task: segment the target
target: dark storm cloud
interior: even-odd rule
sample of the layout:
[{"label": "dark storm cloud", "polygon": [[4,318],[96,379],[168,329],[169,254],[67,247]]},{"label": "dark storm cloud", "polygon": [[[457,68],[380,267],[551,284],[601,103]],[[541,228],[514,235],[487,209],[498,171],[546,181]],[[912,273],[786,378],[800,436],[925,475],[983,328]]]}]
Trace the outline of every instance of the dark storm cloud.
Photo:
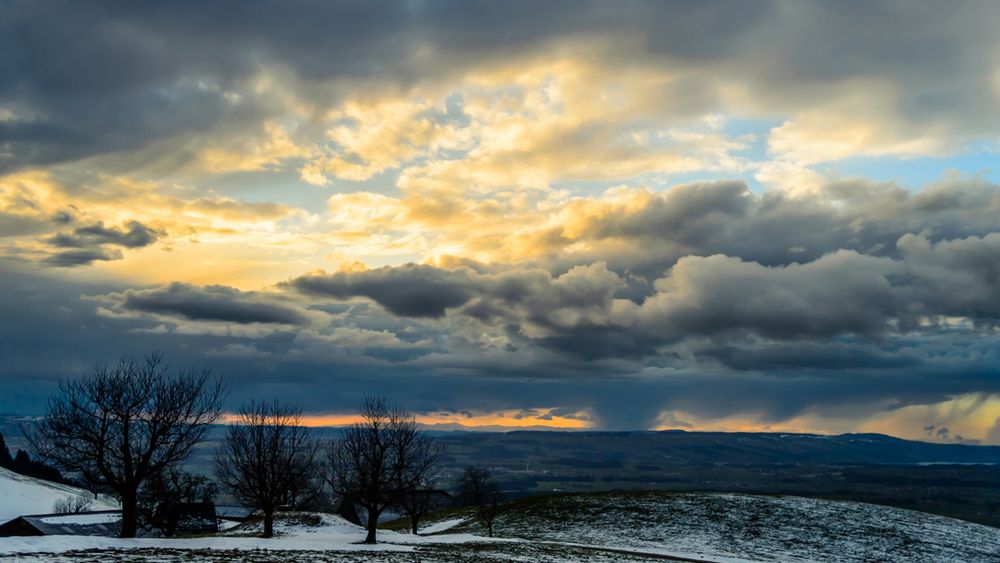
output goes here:
[{"label": "dark storm cloud", "polygon": [[664,340],[657,335],[621,329],[623,327],[582,323],[566,329],[555,331],[551,334],[538,339],[537,345],[588,361],[606,358],[641,359],[655,353],[656,349],[664,344]]},{"label": "dark storm cloud", "polygon": [[174,283],[164,287],[140,290],[130,290],[105,296],[115,310],[126,312],[145,313],[178,317],[195,321],[218,321],[238,323],[269,323],[293,325],[303,325],[309,320],[300,308],[278,302],[275,298],[252,292],[242,292],[234,288],[216,285],[203,287],[180,283]]},{"label": "dark storm cloud", "polygon": [[52,254],[41,260],[47,264],[58,267],[74,267],[78,266],[89,265],[96,261],[106,261],[119,260],[123,258],[121,251],[115,249],[94,248],[90,249],[80,249],[63,251]]},{"label": "dark storm cloud", "polygon": [[473,296],[469,274],[465,271],[449,271],[422,265],[409,264],[393,268],[388,267],[360,272],[342,272],[331,274],[309,274],[289,281],[285,285],[307,294],[345,299],[357,296],[365,296],[377,302],[388,310],[399,315],[417,317],[441,317],[447,308],[456,307],[467,303]]},{"label": "dark storm cloud", "polygon": [[[89,265],[96,261],[121,260],[124,256],[120,249],[111,247],[131,248],[141,248],[154,243],[164,234],[137,221],[131,221],[121,228],[107,227],[101,222],[77,228],[70,232],[58,233],[42,240],[53,247],[71,249],[56,251],[42,259],[43,263],[58,267],[72,267]],[[60,223],[68,222],[57,217],[55,222]]]},{"label": "dark storm cloud", "polygon": [[902,236],[898,244],[904,254],[909,276],[913,276],[921,304],[929,311],[939,311],[943,314],[968,317],[992,324],[1000,320],[1000,233],[992,233],[985,236],[942,241],[933,244],[923,236],[909,235]]},{"label": "dark storm cloud", "polygon": [[920,363],[920,357],[911,350],[887,350],[863,341],[853,342],[771,342],[761,341],[755,342],[751,341],[745,345],[730,344],[714,347],[709,345],[701,349],[691,350],[697,356],[718,361],[728,367],[738,370],[762,370],[767,371],[790,370],[881,370],[916,365]]},{"label": "dark storm cloud", "polygon": [[637,305],[631,302],[615,304],[614,292],[625,285],[624,280],[601,264],[577,267],[557,277],[537,269],[515,267],[501,273],[480,273],[465,269],[451,271],[429,266],[407,266],[329,275],[313,274],[290,281],[287,286],[315,295],[344,299],[367,296],[396,315],[441,317],[451,309],[454,317],[469,317],[487,325],[505,327],[514,344],[538,345],[585,359],[610,358],[641,358],[655,353],[660,346],[695,336],[714,336],[748,331],[774,339],[827,338],[846,333],[875,336],[886,332],[900,305],[886,276],[898,268],[893,262],[847,252],[826,257],[814,263],[773,269],[729,257],[685,258],[656,284],[656,292]]},{"label": "dark storm cloud", "polygon": [[107,227],[101,222],[75,229],[72,233],[59,233],[46,241],[57,247],[81,248],[108,244],[130,248],[140,248],[154,243],[163,234],[159,231],[155,230],[137,221],[129,221],[125,227],[118,229],[111,227]]},{"label": "dark storm cloud", "polygon": [[[607,360],[562,355],[522,340],[518,349],[488,353],[477,347],[393,362],[362,356],[337,357],[297,348],[296,333],[288,330],[251,338],[222,334],[138,331],[152,325],[142,317],[97,315],[92,300],[80,300],[80,294],[116,296],[119,304],[130,291],[169,304],[169,288],[134,290],[68,283],[11,271],[0,279],[0,315],[18,323],[0,323],[0,412],[39,412],[58,379],[77,376],[124,353],[143,354],[160,349],[175,366],[207,366],[230,382],[232,408],[251,398],[277,396],[319,413],[353,409],[362,395],[378,390],[398,399],[416,412],[550,408],[590,411],[601,428],[628,429],[651,427],[664,408],[675,408],[712,417],[752,411],[773,422],[810,411],[853,405],[884,404],[888,397],[898,406],[940,401],[959,393],[1000,391],[999,356],[993,342],[974,333],[933,326],[926,333],[889,337],[880,342],[853,340],[827,347],[802,341],[744,346],[699,341],[672,349],[687,359],[664,366],[660,358]],[[241,292],[181,287],[175,293],[194,300],[252,301]],[[293,319],[295,314],[206,313],[181,305],[194,318]],[[339,311],[353,316],[334,321],[337,325],[359,323],[376,311],[358,307]],[[153,306],[161,315],[189,318],[167,305]],[[811,358],[823,356],[838,364],[838,370],[815,364]],[[234,350],[238,347],[256,354],[214,354],[212,350]],[[457,330],[448,340],[459,343],[468,335]],[[375,321],[391,327],[391,317]],[[732,367],[712,366],[713,360]],[[708,363],[691,363],[699,357]]]},{"label": "dark storm cloud", "polygon": [[634,312],[639,326],[656,326],[667,339],[679,339],[694,335],[712,335],[745,330],[773,339],[828,338],[841,334],[876,335],[888,330],[888,321],[906,313],[887,276],[899,266],[890,260],[867,257],[848,251],[842,251],[805,264],[771,268],[736,258],[719,255],[682,258],[656,285],[657,291]]},{"label": "dark storm cloud", "polygon": [[[302,83],[300,94],[321,101],[337,94],[322,85],[340,79],[369,78],[405,86],[545,48],[555,41],[618,38],[623,45],[607,55],[613,62],[649,60],[669,67],[711,69],[748,85],[760,104],[786,109],[813,102],[819,96],[837,94],[829,87],[874,76],[898,88],[903,118],[918,124],[947,121],[960,131],[981,132],[997,124],[988,73],[996,37],[997,4],[988,2],[963,4],[963,10],[932,2],[876,5],[845,2],[802,4],[782,2],[539,2],[439,1],[413,2],[216,2],[210,7],[195,1],[160,3],[106,2],[39,2],[13,0],[0,6],[0,99],[14,111],[14,118],[0,122],[0,139],[12,156],[0,162],[0,169],[59,162],[95,154],[134,149],[161,139],[207,131],[221,124],[253,122],[274,111],[265,101],[246,96],[238,105],[227,101],[225,91],[238,89],[263,68],[281,68]],[[672,96],[692,112],[714,108],[717,89],[711,80],[693,77],[673,87]]]},{"label": "dark storm cloud", "polygon": [[838,250],[852,250],[866,255],[899,257],[898,241],[906,234],[918,234],[933,242],[990,234],[1000,230],[1000,186],[972,180],[948,180],[914,193],[892,184],[852,179],[836,182],[811,195],[794,197],[777,191],[756,195],[743,182],[733,181],[691,184],[674,187],[655,197],[645,207],[591,220],[581,231],[580,239],[592,243],[626,241],[630,244],[613,252],[594,251],[582,257],[565,254],[556,259],[557,263],[571,263],[575,260],[606,260],[614,270],[639,273],[648,278],[659,276],[664,269],[684,256],[722,254],[773,266],[812,261]]},{"label": "dark storm cloud", "polygon": [[[870,340],[920,330],[947,317],[964,317],[986,327],[1000,322],[1000,232],[1000,186],[978,182],[948,182],[912,194],[893,185],[854,180],[836,183],[811,196],[754,195],[739,181],[679,186],[653,197],[643,208],[594,218],[581,236],[596,248],[579,257],[568,253],[555,262],[556,273],[531,265],[496,264],[484,269],[407,265],[366,271],[308,275],[289,281],[286,286],[312,295],[343,299],[367,297],[400,317],[467,318],[504,332],[511,345],[537,345],[584,358],[639,358],[661,354],[663,347],[694,338],[742,339],[749,335],[779,341],[825,341],[845,334]],[[602,253],[600,244],[614,240],[613,252]],[[560,261],[578,262],[561,272]]]}]

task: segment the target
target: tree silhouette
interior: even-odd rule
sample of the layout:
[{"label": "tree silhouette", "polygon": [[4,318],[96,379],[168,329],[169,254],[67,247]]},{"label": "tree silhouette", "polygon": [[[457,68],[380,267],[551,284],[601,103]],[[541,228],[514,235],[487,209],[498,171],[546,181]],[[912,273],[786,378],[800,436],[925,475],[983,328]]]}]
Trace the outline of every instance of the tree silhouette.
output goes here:
[{"label": "tree silhouette", "polygon": [[401,407],[390,405],[383,396],[368,396],[363,401],[359,411],[360,421],[345,428],[341,439],[331,441],[327,451],[328,471],[327,479],[333,489],[345,502],[356,502],[367,511],[367,532],[365,543],[376,544],[378,518],[387,507],[401,504],[407,495],[423,485],[434,465],[442,455],[443,448],[419,428],[414,418]]},{"label": "tree silhouette", "polygon": [[7,469],[12,469],[13,465],[13,459],[4,439],[2,433],[0,433],[0,467]]},{"label": "tree silhouette", "polygon": [[297,497],[315,490],[311,483],[319,477],[316,462],[318,443],[309,436],[308,430],[300,425],[301,413],[298,409],[277,402],[267,403],[254,401],[241,409],[235,422],[229,426],[226,438],[216,455],[216,474],[222,485],[243,502],[257,506],[264,514],[264,538],[272,538],[274,513],[281,506],[295,504]]},{"label": "tree silhouette", "polygon": [[88,377],[62,382],[58,394],[49,400],[44,418],[27,431],[27,438],[35,450],[65,471],[79,473],[93,488],[105,486],[113,491],[122,504],[121,538],[136,536],[138,517],[138,489],[149,479],[181,463],[204,437],[210,425],[220,416],[224,390],[221,381],[212,382],[208,372],[179,371],[172,375],[158,353],[143,360],[123,358],[116,365],[99,367]]},{"label": "tree silhouette", "polygon": [[480,466],[467,466],[457,484],[457,497],[460,503],[474,508],[476,517],[487,529],[489,537],[493,537],[495,520],[499,514],[503,496],[498,484],[487,468]]}]

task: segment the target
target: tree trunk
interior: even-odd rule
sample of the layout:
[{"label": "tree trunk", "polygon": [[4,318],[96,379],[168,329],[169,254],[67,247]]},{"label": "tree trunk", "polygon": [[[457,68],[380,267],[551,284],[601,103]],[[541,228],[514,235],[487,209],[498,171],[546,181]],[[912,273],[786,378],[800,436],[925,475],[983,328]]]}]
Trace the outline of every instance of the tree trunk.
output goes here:
[{"label": "tree trunk", "polygon": [[269,538],[273,537],[274,509],[264,510],[264,525],[263,538]]},{"label": "tree trunk", "polygon": [[488,537],[492,538],[493,536],[493,523],[492,521],[488,523]]},{"label": "tree trunk", "polygon": [[364,543],[367,544],[377,544],[377,530],[379,513],[368,510],[367,533]]},{"label": "tree trunk", "polygon": [[120,533],[120,537],[125,538],[135,538],[137,533],[138,513],[137,491],[127,491],[122,493],[121,499],[122,509],[122,516]]},{"label": "tree trunk", "polygon": [[418,521],[417,517],[411,515],[410,519],[411,527],[411,531],[413,535],[417,535],[418,533]]}]

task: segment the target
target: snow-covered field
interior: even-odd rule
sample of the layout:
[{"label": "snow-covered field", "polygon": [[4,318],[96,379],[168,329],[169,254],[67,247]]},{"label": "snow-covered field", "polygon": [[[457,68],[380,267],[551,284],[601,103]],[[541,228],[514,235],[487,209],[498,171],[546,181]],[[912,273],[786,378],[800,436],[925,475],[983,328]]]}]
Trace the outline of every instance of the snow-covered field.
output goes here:
[{"label": "snow-covered field", "polygon": [[461,512],[443,513],[427,521],[420,536],[383,529],[378,546],[363,546],[364,530],[335,516],[323,514],[283,514],[276,523],[277,538],[258,539],[259,524],[245,524],[213,537],[177,539],[133,539],[65,537],[0,538],[0,556],[22,561],[319,561],[438,562],[455,561],[514,562],[546,561],[649,562],[675,557],[706,561],[927,561],[1000,562],[1000,529],[911,511],[859,503],[733,494],[680,494],[635,492],[575,495],[526,499],[515,502],[497,524],[498,539],[483,538],[478,527]]},{"label": "snow-covered field", "polygon": [[[260,539],[260,522],[249,523],[212,537],[173,539],[140,538],[132,539],[68,536],[0,538],[0,558],[9,558],[20,561],[68,561],[197,560],[218,561],[235,559],[245,561],[338,561],[342,560],[435,561],[433,554],[461,544],[518,544],[517,540],[488,540],[471,534],[423,535],[416,536],[386,530],[379,533],[379,545],[364,545],[365,530],[332,514],[293,513],[278,516],[275,525],[276,538]],[[423,547],[431,548],[416,554],[416,550]],[[437,560],[453,560],[448,555]]]},{"label": "snow-covered field", "polygon": [[500,534],[538,541],[592,545],[713,560],[794,561],[1000,561],[1000,529],[924,513],[870,504],[789,497],[702,493],[623,492],[534,498],[520,501],[519,508],[502,516],[497,528]]},{"label": "snow-covered field", "polygon": [[92,499],[90,510],[114,510],[119,508],[117,502],[110,498],[102,496],[96,499],[88,492],[82,489],[25,476],[0,468],[0,524],[22,515],[46,514],[53,512],[55,503],[66,498],[83,495]]}]

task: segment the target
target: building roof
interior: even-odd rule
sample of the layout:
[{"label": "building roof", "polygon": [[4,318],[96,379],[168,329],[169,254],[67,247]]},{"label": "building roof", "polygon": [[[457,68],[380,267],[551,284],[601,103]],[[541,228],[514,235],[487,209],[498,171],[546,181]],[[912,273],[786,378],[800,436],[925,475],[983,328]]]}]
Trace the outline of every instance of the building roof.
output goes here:
[{"label": "building roof", "polygon": [[120,530],[121,511],[111,510],[109,511],[96,511],[71,514],[50,514],[24,515],[7,522],[0,527],[4,527],[19,520],[38,531],[42,535],[110,536],[117,536]]},{"label": "building roof", "polygon": [[223,519],[241,521],[247,519],[256,509],[252,507],[233,505],[215,505],[215,511],[216,517]]}]

